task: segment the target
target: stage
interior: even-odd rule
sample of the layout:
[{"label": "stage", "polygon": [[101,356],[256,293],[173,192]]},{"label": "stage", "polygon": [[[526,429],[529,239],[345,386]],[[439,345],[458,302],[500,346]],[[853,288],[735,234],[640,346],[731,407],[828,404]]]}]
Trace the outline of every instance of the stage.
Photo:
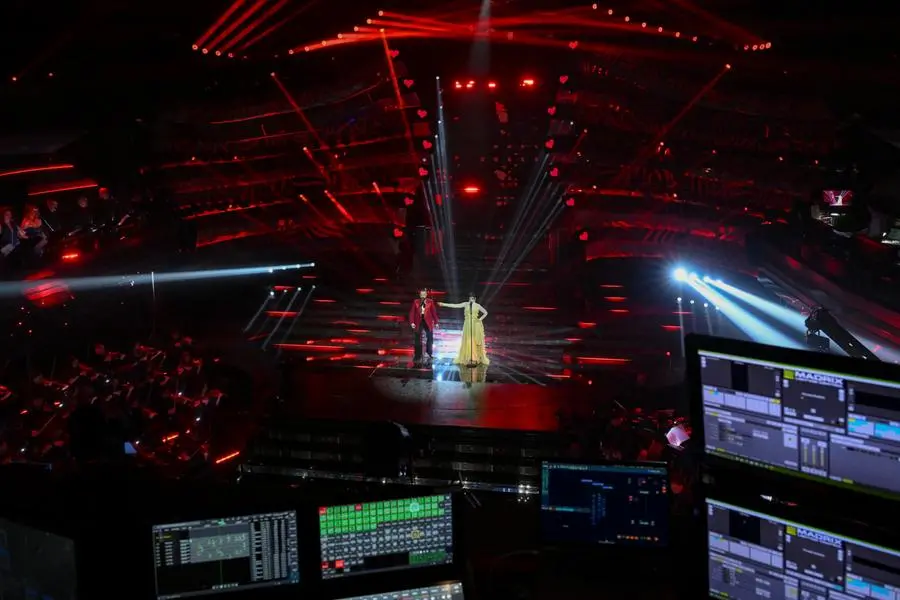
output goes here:
[{"label": "stage", "polygon": [[593,389],[576,384],[548,386],[487,380],[468,382],[442,379],[425,369],[411,369],[401,375],[394,369],[353,369],[333,368],[301,369],[293,368],[284,376],[288,378],[284,411],[298,418],[333,420],[392,421],[406,424],[471,427],[525,431],[556,431],[559,427],[558,413],[582,410],[589,404],[587,392]]}]

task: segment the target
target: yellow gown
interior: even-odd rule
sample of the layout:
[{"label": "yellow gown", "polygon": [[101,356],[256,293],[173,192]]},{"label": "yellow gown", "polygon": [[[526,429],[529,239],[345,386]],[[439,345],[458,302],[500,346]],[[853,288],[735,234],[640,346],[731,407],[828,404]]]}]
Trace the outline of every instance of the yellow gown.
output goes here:
[{"label": "yellow gown", "polygon": [[490,362],[486,354],[484,325],[481,318],[487,315],[487,311],[478,302],[466,302],[462,303],[441,303],[443,307],[464,309],[464,322],[462,332],[460,349],[454,363],[461,366],[478,365],[489,366]]}]

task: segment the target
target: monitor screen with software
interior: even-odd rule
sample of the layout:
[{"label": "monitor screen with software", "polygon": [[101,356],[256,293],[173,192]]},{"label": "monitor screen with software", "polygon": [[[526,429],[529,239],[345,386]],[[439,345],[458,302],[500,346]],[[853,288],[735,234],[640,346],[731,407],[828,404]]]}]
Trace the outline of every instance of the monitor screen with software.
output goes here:
[{"label": "monitor screen with software", "polygon": [[669,541],[670,502],[668,469],[664,463],[585,464],[558,462],[543,462],[542,469],[540,519],[543,540],[552,543],[571,543],[593,545],[625,545],[651,547],[664,547]]},{"label": "monitor screen with software", "polygon": [[372,594],[341,599],[342,600],[465,600],[462,582],[456,581],[452,581],[444,583],[428,586],[403,590]]},{"label": "monitor screen with software", "polygon": [[848,600],[855,598],[900,599],[900,550],[888,548],[732,504],[709,498],[706,502],[706,525],[708,541],[709,597],[733,600],[756,600],[760,598],[775,600]]},{"label": "monitor screen with software", "polygon": [[0,518],[0,598],[51,598],[55,600],[74,600],[77,594],[76,583],[76,563],[75,544],[72,539],[36,529],[4,519]]},{"label": "monitor screen with software", "polygon": [[155,568],[156,596],[160,600],[269,587],[287,584],[297,584],[300,580],[298,549],[297,516],[295,510],[158,525],[153,526],[152,531]]},{"label": "monitor screen with software", "polygon": [[[696,360],[700,389],[691,392],[701,398],[703,442],[707,455],[727,459],[788,474],[884,495],[900,495],[900,381],[861,376],[850,371],[855,361],[842,361],[848,371],[819,368],[821,354],[795,353],[797,360],[786,362],[739,354],[705,350],[701,346],[689,360]],[[766,355],[766,347],[760,347],[759,354]]]}]

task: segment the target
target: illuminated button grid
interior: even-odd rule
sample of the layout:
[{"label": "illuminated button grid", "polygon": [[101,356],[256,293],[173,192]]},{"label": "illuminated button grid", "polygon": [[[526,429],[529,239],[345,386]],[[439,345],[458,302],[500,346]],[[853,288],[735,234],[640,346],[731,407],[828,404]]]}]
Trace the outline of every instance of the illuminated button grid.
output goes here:
[{"label": "illuminated button grid", "polygon": [[408,566],[420,566],[443,563],[452,558],[447,551],[453,545],[451,501],[449,496],[430,496],[411,499],[385,501],[320,509],[321,556],[323,577],[327,578],[365,569],[365,558],[390,554],[408,554]]}]

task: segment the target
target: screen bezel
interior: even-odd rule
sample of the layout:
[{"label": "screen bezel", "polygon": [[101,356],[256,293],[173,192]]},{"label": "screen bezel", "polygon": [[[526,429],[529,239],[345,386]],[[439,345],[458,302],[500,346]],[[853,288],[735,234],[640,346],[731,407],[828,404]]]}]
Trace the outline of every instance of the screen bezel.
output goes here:
[{"label": "screen bezel", "polygon": [[[600,552],[608,551],[619,552],[666,553],[677,544],[676,531],[674,527],[673,500],[671,485],[671,472],[667,463],[663,461],[616,461],[577,459],[541,459],[540,464],[540,485],[538,490],[537,511],[537,538],[542,545],[560,549],[569,549],[592,550]],[[542,502],[544,486],[543,472],[545,463],[552,463],[578,465],[608,467],[622,466],[629,467],[654,467],[664,469],[667,483],[668,519],[669,536],[667,544],[658,546],[644,545],[610,544],[603,544],[587,542],[561,542],[547,537],[544,531]]]},{"label": "screen bezel", "polygon": [[701,496],[699,505],[700,513],[697,522],[696,533],[702,554],[699,559],[703,561],[703,577],[699,588],[692,590],[694,597],[709,598],[709,546],[708,523],[708,500],[729,504],[737,508],[755,512],[773,518],[804,525],[813,529],[818,529],[842,537],[900,551],[900,535],[885,528],[881,529],[869,526],[858,521],[840,519],[834,515],[826,515],[805,510],[799,505],[755,495],[740,495],[718,488],[714,490],[705,490]]},{"label": "screen bezel", "polygon": [[[860,514],[869,514],[873,507],[882,507],[887,503],[900,499],[900,494],[859,485],[846,484],[772,466],[744,462],[738,459],[706,453],[703,413],[700,356],[700,352],[712,352],[824,371],[833,371],[851,376],[900,381],[900,367],[888,363],[858,359],[765,345],[749,342],[692,334],[685,337],[686,378],[693,438],[702,455],[707,474],[717,482],[717,486],[745,486],[747,471],[751,470],[759,487],[756,492],[793,502],[807,504],[810,510],[818,510],[825,503],[845,512],[851,507],[857,507]],[[831,493],[823,500],[821,485],[826,485]]]},{"label": "screen bezel", "polygon": [[[363,494],[347,497],[331,499],[327,506],[341,506],[353,504],[406,499],[426,496],[449,495],[451,500],[453,541],[453,559],[449,564],[426,565],[409,568],[401,568],[384,571],[365,571],[324,580],[321,573],[321,540],[318,511],[322,504],[317,504],[310,508],[310,526],[314,536],[314,541],[310,549],[315,551],[314,560],[309,561],[317,571],[316,582],[324,589],[328,589],[328,595],[335,598],[352,597],[365,594],[366,590],[383,588],[390,589],[411,589],[432,585],[434,581],[463,581],[460,557],[463,545],[460,513],[463,503],[455,490],[422,488],[413,493]],[[398,588],[396,582],[401,577],[405,583],[402,588]]]}]

